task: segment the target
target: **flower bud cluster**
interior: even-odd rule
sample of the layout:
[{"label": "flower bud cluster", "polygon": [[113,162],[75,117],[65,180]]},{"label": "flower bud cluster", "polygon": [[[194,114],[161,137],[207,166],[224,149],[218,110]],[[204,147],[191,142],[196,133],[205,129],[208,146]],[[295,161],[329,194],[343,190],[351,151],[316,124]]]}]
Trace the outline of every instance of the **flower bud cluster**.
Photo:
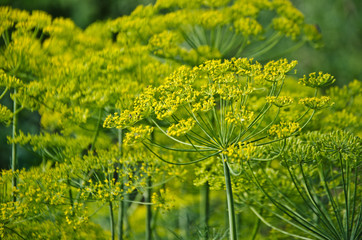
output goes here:
[{"label": "flower bud cluster", "polygon": [[186,134],[186,133],[192,129],[196,122],[193,118],[192,118],[185,119],[181,119],[178,123],[174,124],[171,125],[167,130],[167,134],[171,136],[178,136]]},{"label": "flower bud cluster", "polygon": [[125,144],[130,145],[142,142],[144,140],[150,136],[150,135],[153,131],[153,127],[140,125],[140,126],[130,128],[130,132],[127,132],[125,136],[125,141],[124,139]]},{"label": "flower bud cluster", "polygon": [[271,97],[266,97],[266,101],[280,108],[287,106],[293,103],[293,98],[292,98],[288,96],[277,96],[279,97],[273,96],[269,96]]},{"label": "flower bud cluster", "polygon": [[310,73],[308,77],[305,75],[304,74],[303,78],[299,79],[299,83],[309,87],[317,88],[318,87],[325,87],[330,85],[334,83],[335,82],[335,78],[331,75],[327,73],[319,72],[318,73],[318,74],[314,72],[312,73]]},{"label": "flower bud cluster", "polygon": [[326,96],[322,96],[321,98],[314,97],[310,98],[303,98],[299,100],[299,103],[304,105],[309,108],[315,110],[319,110],[325,108],[327,108],[333,105],[333,102],[331,102],[331,98]]},{"label": "flower bud cluster", "polygon": [[268,132],[270,136],[274,136],[278,138],[285,138],[289,137],[299,131],[300,131],[300,127],[299,123],[293,122],[282,122],[279,124],[271,126]]}]

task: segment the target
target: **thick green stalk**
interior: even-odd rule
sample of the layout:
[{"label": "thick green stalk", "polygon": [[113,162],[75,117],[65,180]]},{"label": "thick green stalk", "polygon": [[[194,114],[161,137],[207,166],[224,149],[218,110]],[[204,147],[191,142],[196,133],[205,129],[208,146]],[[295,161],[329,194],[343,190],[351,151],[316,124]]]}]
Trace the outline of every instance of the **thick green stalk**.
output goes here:
[{"label": "thick green stalk", "polygon": [[128,239],[129,237],[130,230],[130,226],[128,216],[128,211],[127,211],[130,205],[129,202],[129,197],[127,194],[125,197],[124,195],[124,200],[123,217],[124,225],[125,229],[124,234],[125,232],[125,238]]},{"label": "thick green stalk", "polygon": [[[124,202],[121,198],[121,200],[119,200],[118,220],[118,240],[123,240],[123,230],[124,208]],[[122,129],[119,129],[118,132],[118,146],[120,150],[120,151],[122,155],[122,140],[123,142],[122,135]],[[123,188],[123,180],[122,176],[118,176],[120,177],[121,187],[122,190]],[[119,167],[122,168],[122,166]]]},{"label": "thick green stalk", "polygon": [[111,234],[111,238],[112,240],[116,239],[113,237],[115,237],[114,222],[113,206],[111,200],[109,203],[110,219],[110,226]]},{"label": "thick green stalk", "polygon": [[207,181],[202,187],[201,190],[201,203],[200,205],[201,219],[202,226],[205,232],[204,239],[208,239],[208,232],[209,228],[208,224],[209,218],[209,185]]},{"label": "thick green stalk", "polygon": [[237,240],[237,236],[236,225],[235,216],[234,205],[232,189],[231,182],[230,174],[230,170],[228,166],[226,161],[226,157],[222,154],[222,158],[224,170],[225,183],[226,187],[227,202],[228,214],[229,226],[229,230],[230,240]]},{"label": "thick green stalk", "polygon": [[[17,159],[17,145],[14,141],[12,144],[12,150],[11,167],[13,172],[12,183],[12,192],[17,186],[17,179],[15,175],[15,171],[17,170],[17,164],[18,166]],[[16,92],[17,92],[16,88],[14,88],[13,110],[13,118],[12,131],[12,135],[13,139],[15,138],[17,130],[17,106]],[[14,191],[13,193],[13,199],[14,203],[16,201],[16,197]]]},{"label": "thick green stalk", "polygon": [[[147,212],[146,213],[146,240],[151,240],[152,238],[152,229],[151,225],[152,221],[152,209],[150,204],[147,204],[146,207]],[[151,176],[148,176],[147,181],[147,188],[145,196],[145,202],[147,203],[151,203],[152,190],[151,185],[152,187],[152,181]]]},{"label": "thick green stalk", "polygon": [[123,227],[124,223],[123,225],[124,213],[124,201],[120,200],[119,204],[118,219],[118,238],[119,240],[123,240]]}]

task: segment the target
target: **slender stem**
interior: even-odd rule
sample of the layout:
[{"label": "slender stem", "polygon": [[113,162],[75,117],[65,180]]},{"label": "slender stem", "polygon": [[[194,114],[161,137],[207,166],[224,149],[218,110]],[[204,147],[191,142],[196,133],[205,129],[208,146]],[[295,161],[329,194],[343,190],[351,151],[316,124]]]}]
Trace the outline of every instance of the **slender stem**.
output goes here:
[{"label": "slender stem", "polygon": [[223,155],[225,154],[221,154],[223,163],[226,189],[227,201],[228,214],[229,224],[229,228],[230,240],[237,240],[237,235],[235,217],[234,205],[232,189],[231,183],[230,172],[229,168],[226,161],[227,161],[226,156]]},{"label": "slender stem", "polygon": [[204,239],[207,240],[208,238],[209,224],[208,226],[209,216],[209,212],[210,206],[209,199],[210,201],[209,194],[209,183],[207,182],[202,186],[201,191],[201,202],[200,206],[201,218],[202,228],[203,228],[205,232]]},{"label": "slender stem", "polygon": [[309,199],[311,208],[315,213],[326,227],[327,227],[326,230],[333,235],[338,238],[338,231],[336,230],[332,221],[328,215],[328,213],[325,213],[324,209],[317,203],[315,195],[312,191],[312,188],[310,183],[308,183],[308,179],[303,168],[302,163],[300,161],[299,166],[300,170],[302,174],[306,196],[309,197],[305,199]]},{"label": "slender stem", "polygon": [[[12,179],[12,188],[13,194],[12,192],[13,197],[13,201],[16,202],[17,199],[16,198],[14,191],[15,188],[16,190],[17,184],[17,178],[15,174],[15,172],[17,169],[18,162],[17,155],[17,145],[13,140],[12,145],[12,151],[11,166],[13,174]],[[18,120],[17,115],[17,101],[16,96],[15,96],[17,92],[16,88],[14,88],[13,111],[13,115],[12,134],[12,138],[14,139],[16,135],[17,129]]]},{"label": "slender stem", "polygon": [[99,109],[97,124],[95,133],[93,139],[91,147],[91,149],[89,150],[93,151],[95,147],[96,142],[99,134],[101,122],[102,113],[102,109]]},{"label": "slender stem", "polygon": [[261,219],[259,218],[262,216],[264,208],[263,210],[263,207],[261,207],[259,211],[259,215],[260,217],[258,217],[256,221],[253,229],[252,234],[251,240],[255,240],[256,237],[258,233],[260,227],[261,221]]},{"label": "slender stem", "polygon": [[111,235],[111,239],[114,240],[115,238],[114,239],[115,235],[114,224],[113,207],[111,200],[109,203],[110,219],[110,225]]},{"label": "slender stem", "polygon": [[[119,201],[118,220],[118,240],[123,240],[123,228],[124,210],[124,202],[121,198]],[[122,144],[123,140],[122,135],[122,129],[119,129],[118,132],[118,148],[119,146],[121,157],[122,155]],[[123,180],[122,176],[118,176],[120,177],[120,180],[119,181],[121,182],[120,187],[123,191],[124,186],[123,184]],[[120,170],[122,167],[123,166],[120,166]]]},{"label": "slender stem", "polygon": [[18,232],[6,226],[4,226],[4,228],[11,231],[21,238],[21,239],[25,239],[23,240],[27,239],[25,238],[18,233]]},{"label": "slender stem", "polygon": [[69,174],[67,177],[68,190],[69,198],[72,209],[74,209],[74,201],[72,193],[70,179]]},{"label": "slender stem", "polygon": [[124,213],[124,203],[121,199],[119,203],[118,220],[118,238],[119,240],[123,240],[123,227],[124,223],[123,225]]},{"label": "slender stem", "polygon": [[[348,189],[347,191],[348,185],[346,184],[346,180],[345,177],[349,177],[344,175],[346,175],[345,170],[343,164],[343,160],[341,152],[338,153],[338,154],[341,167],[341,173],[343,186],[343,190],[345,203],[345,235],[346,239],[349,239],[349,204],[348,193]],[[347,161],[348,163],[348,160]]]},{"label": "slender stem", "polygon": [[10,88],[6,87],[3,92],[0,96],[0,99],[2,99],[9,89]]},{"label": "slender stem", "polygon": [[[255,175],[251,166],[249,162],[248,161],[247,165],[250,171],[252,177],[257,186],[272,203],[280,210],[285,214],[295,221],[298,225],[294,225],[296,226],[300,225],[311,232],[308,233],[313,235],[319,239],[327,239],[329,238],[321,233],[319,233],[317,227],[308,221],[305,217],[301,215],[296,211],[292,209],[287,205],[286,205],[279,201],[277,201],[281,199],[275,198],[274,198],[270,195],[268,193],[261,185],[258,179]],[[299,192],[300,190],[297,183],[292,174],[290,170],[288,165],[287,168],[289,172],[293,182],[300,195],[304,200],[307,203],[303,195]],[[261,219],[265,224],[269,226],[266,222],[264,222],[262,218]],[[251,179],[251,177],[248,178]],[[258,214],[257,215],[259,218]]]},{"label": "slender stem", "polygon": [[250,207],[250,208],[257,217],[262,220],[264,224],[273,229],[287,235],[291,236],[295,238],[298,238],[306,240],[311,240],[313,239],[309,238],[293,234],[285,231],[276,227],[275,227],[265,220],[253,207]]},{"label": "slender stem", "polygon": [[[152,220],[152,208],[151,204],[147,205],[146,206],[146,240],[151,240],[152,238],[152,230],[151,226]],[[146,190],[145,198],[145,202],[150,203],[151,203],[152,190],[151,185],[152,187],[152,181],[151,176],[148,176],[147,181],[148,188]]]},{"label": "slender stem", "polygon": [[[330,190],[330,188],[326,180],[326,178],[324,172],[324,167],[327,168],[322,164],[320,169],[319,170],[320,177],[321,181],[321,183],[323,183],[326,194],[334,212],[337,222],[339,229],[340,234],[338,235],[341,235],[343,231],[343,221],[340,217],[340,210],[338,204],[337,205]],[[344,236],[339,236],[342,237]]]}]

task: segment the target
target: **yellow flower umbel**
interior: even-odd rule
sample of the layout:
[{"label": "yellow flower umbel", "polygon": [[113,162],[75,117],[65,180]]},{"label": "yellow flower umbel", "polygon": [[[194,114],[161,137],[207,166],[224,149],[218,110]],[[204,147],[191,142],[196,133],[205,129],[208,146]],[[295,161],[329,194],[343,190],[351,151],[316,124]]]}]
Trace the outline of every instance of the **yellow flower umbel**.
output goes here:
[{"label": "yellow flower umbel", "polygon": [[[129,16],[122,17],[113,21],[108,25],[117,36],[117,40],[125,44],[132,42],[142,44],[146,43],[150,52],[156,56],[195,66],[207,60],[213,59],[237,57],[261,57],[284,39],[283,44],[285,49],[308,42],[314,43],[321,41],[321,36],[314,26],[306,24],[303,15],[289,0],[281,1],[240,0],[234,1],[227,0],[217,1],[189,1],[185,0],[175,1],[158,0],[154,5],[140,6]],[[267,21],[260,21],[266,16],[274,16]]]},{"label": "yellow flower umbel", "polygon": [[196,122],[195,121],[193,118],[190,118],[186,120],[184,119],[180,120],[177,124],[172,124],[167,130],[167,134],[171,136],[178,136],[186,134],[186,133],[192,129]]},{"label": "yellow flower umbel", "polygon": [[124,143],[128,145],[130,145],[142,142],[143,141],[150,136],[150,135],[153,131],[153,127],[147,126],[141,126],[143,125],[136,127],[131,127],[129,132],[126,133]]},{"label": "yellow flower umbel", "polygon": [[334,83],[335,82],[335,78],[331,75],[327,73],[319,72],[318,71],[318,75],[314,72],[312,73],[310,73],[308,77],[305,75],[304,74],[303,78],[299,79],[299,83],[304,85],[307,86],[315,88],[324,87],[328,86]]},{"label": "yellow flower umbel", "polygon": [[270,136],[274,136],[278,138],[287,138],[291,136],[297,132],[301,130],[299,123],[293,122],[281,122],[281,123],[277,125],[273,125],[268,131],[268,134],[269,132]]},{"label": "yellow flower umbel", "polygon": [[324,108],[327,108],[333,105],[333,101],[332,103],[330,97],[324,96],[323,96],[320,98],[315,97],[309,98],[304,98],[299,100],[299,103],[304,105],[308,108],[315,110],[320,110]]},{"label": "yellow flower umbel", "polygon": [[[170,164],[179,165],[194,164],[216,156],[220,161],[218,167],[222,167],[225,179],[225,185],[227,192],[231,233],[236,234],[233,212],[232,188],[230,175],[233,171],[230,164],[241,164],[243,159],[252,161],[257,159],[253,155],[258,147],[289,137],[298,131],[309,122],[314,113],[305,121],[308,111],[299,118],[298,122],[280,123],[279,113],[281,107],[292,103],[292,98],[286,96],[278,97],[284,85],[286,76],[296,66],[296,61],[289,62],[285,59],[267,62],[264,66],[247,58],[238,59],[234,58],[230,60],[211,60],[193,68],[182,66],[164,80],[164,83],[151,89],[149,88],[136,99],[132,107],[123,111],[119,114],[107,118],[105,126],[130,129],[130,133],[126,133],[126,138],[132,138],[146,139],[142,136],[149,134],[149,127],[146,122],[155,127],[155,136],[163,135],[163,138],[153,138],[143,142],[148,149],[153,152],[160,160]],[[181,152],[186,152],[196,159],[186,162],[165,159],[152,149],[153,145],[163,149]],[[139,116],[139,121],[142,125],[135,127],[130,127],[127,121],[118,121],[119,116],[125,116],[130,113]],[[278,111],[270,111],[272,104],[278,106]],[[268,140],[268,136],[275,136],[277,140]]]},{"label": "yellow flower umbel", "polygon": [[172,193],[166,189],[161,189],[157,192],[155,192],[153,193],[151,199],[153,205],[154,203],[154,209],[161,209],[164,211],[170,211],[175,206],[174,201],[175,203],[175,198],[176,197],[172,196]]},{"label": "yellow flower umbel", "polygon": [[290,97],[286,96],[282,96],[274,97],[276,96],[272,96],[270,97],[266,97],[266,101],[273,104],[274,105],[280,108],[283,107],[287,106],[293,103],[293,99]]},{"label": "yellow flower umbel", "polygon": [[230,160],[234,163],[240,163],[244,160],[250,160],[255,153],[256,147],[252,144],[244,144],[240,142],[239,143],[229,146],[223,153],[230,158]]}]

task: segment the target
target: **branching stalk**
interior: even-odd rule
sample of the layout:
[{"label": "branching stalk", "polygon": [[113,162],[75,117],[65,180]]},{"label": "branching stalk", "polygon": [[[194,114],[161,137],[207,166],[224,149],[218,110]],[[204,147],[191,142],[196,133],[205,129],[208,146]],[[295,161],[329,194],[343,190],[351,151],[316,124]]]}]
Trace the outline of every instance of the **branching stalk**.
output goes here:
[{"label": "branching stalk", "polygon": [[226,187],[227,203],[228,212],[229,228],[230,240],[237,240],[237,236],[236,225],[235,216],[234,205],[231,181],[230,171],[226,161],[227,161],[226,155],[225,157],[224,154],[221,154],[223,163],[224,171],[225,183]]},{"label": "branching stalk", "polygon": [[[17,186],[17,178],[15,174],[15,170],[16,171],[18,166],[17,151],[17,145],[13,140],[12,144],[12,149],[11,168],[13,173],[12,180],[12,188],[13,194],[12,192],[13,197],[13,201],[16,202],[16,196],[14,192],[14,188],[15,190]],[[12,138],[14,139],[16,136],[18,124],[17,111],[17,101],[16,96],[15,96],[17,92],[16,88],[14,88],[13,111],[13,115],[12,134]]]},{"label": "branching stalk", "polygon": [[113,206],[112,201],[109,202],[110,219],[110,226],[111,234],[111,238],[112,240],[116,239],[113,237],[115,237],[114,222]]},{"label": "branching stalk", "polygon": [[200,205],[201,218],[202,228],[203,228],[205,232],[204,239],[206,240],[208,239],[209,223],[209,210],[210,206],[209,199],[210,201],[209,194],[209,185],[207,181],[202,187],[201,190],[201,207]]},{"label": "branching stalk", "polygon": [[[146,240],[151,240],[152,238],[152,230],[151,226],[152,220],[152,206],[153,205],[150,204],[146,205]],[[147,179],[147,183],[148,187],[147,187],[145,196],[145,200],[147,203],[151,203],[152,190],[151,185],[152,187],[152,181],[151,176],[148,176]]]}]

